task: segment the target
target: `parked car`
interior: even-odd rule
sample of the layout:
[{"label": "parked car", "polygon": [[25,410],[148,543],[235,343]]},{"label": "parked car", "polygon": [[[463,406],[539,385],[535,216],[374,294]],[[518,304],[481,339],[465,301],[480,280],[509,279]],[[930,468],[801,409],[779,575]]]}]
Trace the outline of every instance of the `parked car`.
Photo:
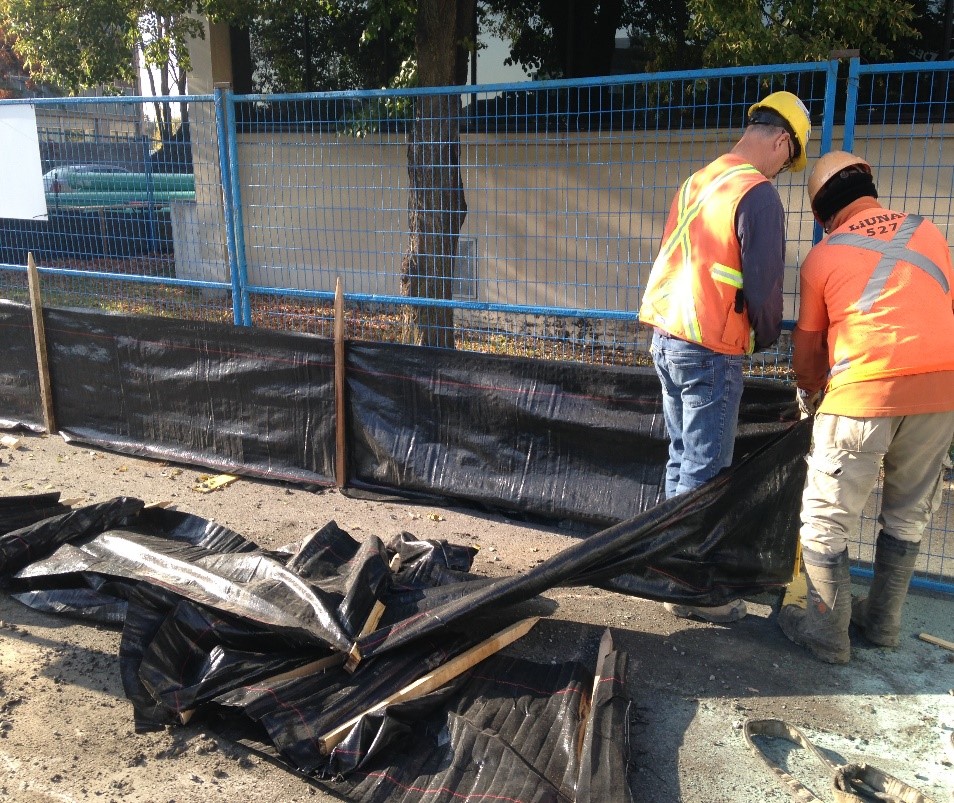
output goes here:
[{"label": "parked car", "polygon": [[44,191],[54,193],[69,192],[75,189],[70,182],[72,178],[80,174],[85,175],[92,174],[118,174],[129,173],[130,171],[122,167],[106,164],[88,163],[90,164],[77,164],[65,165],[53,168],[43,175]]}]

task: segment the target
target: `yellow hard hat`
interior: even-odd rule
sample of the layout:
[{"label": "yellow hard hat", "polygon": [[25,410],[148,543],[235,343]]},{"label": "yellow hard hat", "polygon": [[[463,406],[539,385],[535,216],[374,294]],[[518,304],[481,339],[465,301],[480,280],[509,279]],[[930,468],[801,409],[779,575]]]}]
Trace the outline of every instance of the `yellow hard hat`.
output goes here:
[{"label": "yellow hard hat", "polygon": [[833,178],[840,173],[851,168],[859,168],[870,175],[872,172],[870,164],[864,159],[845,151],[837,150],[826,153],[817,160],[807,182],[807,189],[810,202],[813,207],[816,197],[821,189]]},{"label": "yellow hard hat", "polygon": [[793,93],[786,91],[778,91],[768,95],[750,107],[747,114],[749,122],[772,122],[771,118],[759,120],[758,111],[767,110],[780,117],[783,122],[782,127],[786,128],[792,136],[795,144],[795,154],[791,169],[795,173],[804,170],[807,164],[807,145],[811,132],[811,124],[808,110],[803,102]]}]

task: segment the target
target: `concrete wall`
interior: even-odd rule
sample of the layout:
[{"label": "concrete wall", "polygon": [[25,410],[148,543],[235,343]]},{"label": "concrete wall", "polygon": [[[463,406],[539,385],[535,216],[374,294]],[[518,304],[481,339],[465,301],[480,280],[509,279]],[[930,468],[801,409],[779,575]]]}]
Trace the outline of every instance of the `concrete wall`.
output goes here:
[{"label": "concrete wall", "polygon": [[[483,134],[463,137],[462,161],[468,209],[462,236],[476,240],[478,300],[497,303],[635,310],[660,239],[671,198],[683,178],[731,146],[738,132],[701,132],[611,132],[600,134]],[[406,144],[402,135],[351,136],[297,131],[242,135],[238,143],[249,282],[267,286],[333,290],[336,276],[343,277],[346,292],[397,295],[407,224]],[[954,131],[951,126],[910,125],[856,130],[856,151],[873,162],[884,203],[932,217],[949,235],[954,234]],[[196,236],[201,253],[199,274],[223,276],[224,241],[215,142],[207,138],[196,144]],[[804,192],[805,174],[784,174],[777,183],[788,214],[786,317],[796,316],[797,267],[812,243],[813,223]],[[842,142],[842,131],[835,131],[835,143]]]},{"label": "concrete wall", "polygon": [[195,186],[195,202],[176,202],[171,205],[171,214],[177,278],[204,281],[230,282],[221,176],[219,165],[214,106],[210,103],[191,103],[190,108],[190,120]]}]

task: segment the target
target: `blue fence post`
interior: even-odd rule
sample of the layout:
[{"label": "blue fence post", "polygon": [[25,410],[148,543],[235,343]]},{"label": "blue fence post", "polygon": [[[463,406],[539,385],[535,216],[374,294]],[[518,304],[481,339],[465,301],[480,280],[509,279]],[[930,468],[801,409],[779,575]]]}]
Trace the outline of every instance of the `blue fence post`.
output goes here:
[{"label": "blue fence post", "polygon": [[238,265],[236,241],[236,225],[234,212],[235,206],[232,193],[232,165],[229,142],[234,130],[229,123],[230,116],[228,107],[232,101],[232,90],[228,84],[216,84],[214,88],[214,98],[218,153],[224,214],[227,254],[232,290],[233,322],[237,325],[250,325],[246,320],[247,296],[245,273]]},{"label": "blue fence post", "polygon": [[147,203],[146,209],[149,244],[149,252],[154,253],[157,249],[157,240],[154,186],[150,146],[150,142],[148,136],[142,136],[143,150],[143,168],[146,178]]},{"label": "blue fence post", "polygon": [[[826,82],[823,109],[823,117],[821,127],[820,156],[832,150],[835,113],[837,102],[837,81],[840,63],[840,59],[832,58],[827,62],[826,71]],[[816,221],[813,227],[813,244],[817,244],[824,236],[824,232],[820,224]]]},{"label": "blue fence post", "polygon": [[860,81],[860,58],[854,57],[850,60],[849,67],[843,141],[844,150],[851,151],[853,147],[858,104],[858,96]]},{"label": "blue fence post", "polygon": [[834,122],[837,97],[837,80],[840,62],[838,59],[831,59],[827,62],[826,73],[826,83],[820,147],[820,153],[823,155],[832,149]]},{"label": "blue fence post", "polygon": [[240,318],[235,322],[239,325],[248,326],[252,325],[248,287],[247,264],[239,173],[239,164],[237,146],[237,127],[235,110],[236,106],[234,92],[229,88],[225,94],[224,104],[226,113],[230,192],[233,214],[235,253],[235,273],[233,279],[233,287],[237,285],[240,304]]}]

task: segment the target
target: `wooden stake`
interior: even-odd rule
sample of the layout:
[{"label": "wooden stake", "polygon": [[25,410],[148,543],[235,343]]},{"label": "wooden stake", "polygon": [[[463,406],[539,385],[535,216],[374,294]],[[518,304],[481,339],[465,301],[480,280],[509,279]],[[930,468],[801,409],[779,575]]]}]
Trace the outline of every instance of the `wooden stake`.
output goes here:
[{"label": "wooden stake", "polygon": [[[374,605],[358,636],[359,639],[369,634],[374,631],[383,615],[386,607],[384,603],[378,600]],[[344,668],[349,673],[353,673],[362,659],[362,655],[356,643],[350,649]]]},{"label": "wooden stake", "polygon": [[387,706],[421,697],[439,688],[480,662],[523,636],[539,621],[539,617],[532,617],[518,622],[468,650],[427,674],[375,705],[325,734],[319,738],[319,750],[324,755],[328,755],[364,716],[384,710]]},{"label": "wooden stake", "polygon": [[[385,611],[385,604],[377,600],[358,636],[359,639],[371,633],[375,630]],[[345,670],[349,673],[353,673],[362,659],[362,654],[356,642],[351,648],[344,666]],[[401,563],[400,553],[395,553],[389,564],[389,569],[392,574],[400,570]]]},{"label": "wooden stake", "polygon": [[41,399],[45,426],[48,433],[53,434],[56,430],[52,396],[52,386],[50,376],[38,270],[36,266],[32,252],[28,254],[28,282],[33,322]]},{"label": "wooden stake", "polygon": [[948,641],[939,637],[926,633],[921,632],[918,636],[921,640],[941,647],[950,651],[954,651],[954,642]]},{"label": "wooden stake", "polygon": [[373,607],[359,635],[359,638],[366,636],[375,630],[385,611],[385,604],[378,599]]},{"label": "wooden stake", "polygon": [[[339,665],[345,660],[345,654],[335,654],[309,663],[297,668],[257,681],[256,684],[272,685],[279,682],[295,679],[320,672]],[[180,724],[186,725],[190,721],[196,710],[195,708],[182,711],[179,715]]]},{"label": "wooden stake", "polygon": [[345,368],[345,355],[344,336],[345,332],[343,286],[342,279],[338,276],[336,283],[334,306],[334,368],[336,427],[336,448],[335,475],[337,487],[342,489],[347,483],[346,447],[347,421],[345,402],[346,397],[345,388],[346,373]]},{"label": "wooden stake", "polygon": [[794,605],[803,609],[807,606],[807,581],[802,569],[803,565],[802,563],[801,544],[797,541],[795,561],[793,569],[793,578],[786,587],[781,606],[783,608],[787,605]]}]

